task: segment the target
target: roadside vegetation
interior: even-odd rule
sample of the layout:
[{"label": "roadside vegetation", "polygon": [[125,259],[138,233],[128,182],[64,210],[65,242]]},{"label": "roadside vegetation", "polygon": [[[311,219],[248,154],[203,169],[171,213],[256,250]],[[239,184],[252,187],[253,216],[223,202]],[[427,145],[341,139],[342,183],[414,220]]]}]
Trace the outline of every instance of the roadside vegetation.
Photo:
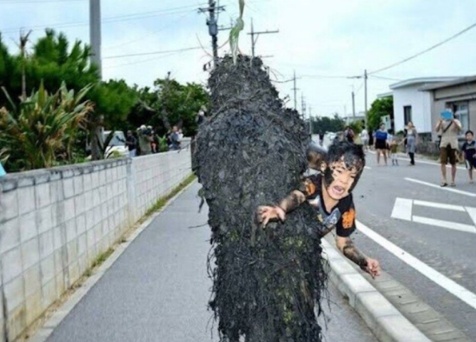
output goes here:
[{"label": "roadside vegetation", "polygon": [[69,42],[64,34],[47,29],[44,35],[35,42],[30,42],[27,35],[22,37],[19,51],[9,52],[0,33],[0,128],[0,160],[8,172],[13,172],[86,161],[87,152],[91,154],[91,159],[96,160],[104,158],[104,146],[100,145],[98,133],[103,126],[105,130],[117,131],[135,130],[141,125],[149,125],[153,127],[159,139],[163,139],[171,125],[179,124],[185,136],[194,136],[197,130],[196,115],[202,105],[207,106],[209,101],[208,91],[201,85],[194,83],[182,84],[172,78],[170,74],[157,78],[152,87],[140,87],[136,85],[128,85],[125,80],[113,80],[101,81],[96,66],[89,63],[90,47],[80,41]]}]

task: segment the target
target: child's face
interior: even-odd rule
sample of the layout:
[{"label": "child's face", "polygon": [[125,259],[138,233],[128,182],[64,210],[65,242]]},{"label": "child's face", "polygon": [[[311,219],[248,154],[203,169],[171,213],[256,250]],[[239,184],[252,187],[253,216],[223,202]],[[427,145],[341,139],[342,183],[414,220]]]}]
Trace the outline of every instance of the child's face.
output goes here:
[{"label": "child's face", "polygon": [[358,174],[358,170],[354,167],[349,169],[343,161],[338,161],[330,164],[329,166],[330,172],[329,177],[325,177],[324,186],[327,191],[328,195],[333,199],[338,201],[346,197],[353,185]]},{"label": "child's face", "polygon": [[473,139],[473,134],[469,133],[467,133],[466,136],[466,140],[468,141],[472,141]]}]

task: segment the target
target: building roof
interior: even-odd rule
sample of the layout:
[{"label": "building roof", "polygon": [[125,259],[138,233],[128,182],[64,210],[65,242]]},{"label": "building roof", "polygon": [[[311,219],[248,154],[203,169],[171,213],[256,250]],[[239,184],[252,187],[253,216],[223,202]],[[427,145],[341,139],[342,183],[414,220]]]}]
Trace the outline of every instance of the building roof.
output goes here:
[{"label": "building roof", "polygon": [[393,97],[393,92],[384,92],[386,93],[377,94],[377,98],[380,99],[386,98]]},{"label": "building roof", "polygon": [[476,82],[476,75],[474,76],[467,76],[458,78],[451,81],[444,82],[440,82],[435,84],[429,84],[422,87],[418,90],[434,90],[462,84],[466,83],[475,82]]},{"label": "building roof", "polygon": [[391,90],[412,86],[439,83],[454,81],[460,77],[453,76],[455,77],[430,77],[414,78],[401,81],[397,83],[392,84],[389,86]]}]

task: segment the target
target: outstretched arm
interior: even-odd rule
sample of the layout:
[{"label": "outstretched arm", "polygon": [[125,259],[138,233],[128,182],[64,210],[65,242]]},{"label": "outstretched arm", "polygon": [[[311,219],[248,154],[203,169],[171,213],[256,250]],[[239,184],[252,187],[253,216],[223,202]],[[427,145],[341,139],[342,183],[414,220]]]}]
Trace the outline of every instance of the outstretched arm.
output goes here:
[{"label": "outstretched arm", "polygon": [[286,215],[286,213],[294,209],[306,200],[305,195],[301,191],[295,190],[283,199],[282,199],[278,205],[274,206],[262,206],[258,207],[257,214],[257,218],[264,228],[270,220],[274,220],[279,219],[284,222]]},{"label": "outstretched arm", "polygon": [[364,271],[370,274],[374,279],[376,275],[379,276],[381,271],[379,263],[377,260],[370,258],[366,256],[356,248],[352,241],[349,237],[342,237],[336,236],[336,244],[338,248],[348,259],[352,261],[356,264]]}]

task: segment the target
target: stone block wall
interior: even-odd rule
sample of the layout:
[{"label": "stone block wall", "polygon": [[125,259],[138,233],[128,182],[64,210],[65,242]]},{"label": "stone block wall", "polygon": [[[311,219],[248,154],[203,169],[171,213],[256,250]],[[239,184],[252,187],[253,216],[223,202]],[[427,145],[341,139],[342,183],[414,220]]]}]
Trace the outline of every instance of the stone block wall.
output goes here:
[{"label": "stone block wall", "polygon": [[185,149],[178,152],[169,152],[131,159],[109,160],[7,175],[0,179],[0,341],[13,341],[79,279],[95,260],[111,246],[161,197],[165,195],[191,173],[190,151]]}]

